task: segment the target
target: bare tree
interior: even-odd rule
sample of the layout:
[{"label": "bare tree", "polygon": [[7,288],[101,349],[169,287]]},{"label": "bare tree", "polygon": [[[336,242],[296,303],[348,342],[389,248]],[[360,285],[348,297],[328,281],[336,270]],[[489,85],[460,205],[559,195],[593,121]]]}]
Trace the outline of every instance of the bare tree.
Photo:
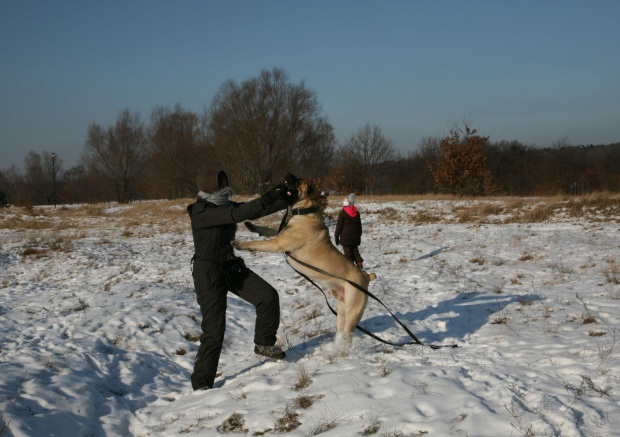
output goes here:
[{"label": "bare tree", "polygon": [[308,146],[302,150],[302,154],[299,158],[299,162],[297,169],[302,173],[314,179],[321,179],[327,176],[333,162],[335,154],[335,148],[337,143],[332,125],[326,119],[318,118],[314,126],[314,129],[307,132],[308,138],[304,141]]},{"label": "bare tree", "polygon": [[232,175],[232,182],[240,192],[260,192],[283,177],[286,172],[304,172],[317,166],[313,157],[319,152],[318,160],[329,155],[335,142],[331,126],[320,114],[320,106],[314,92],[306,88],[304,82],[293,84],[282,69],[275,68],[271,70],[262,70],[259,76],[238,84],[231,79],[223,84],[211,104],[208,123],[210,142],[213,146],[213,157],[210,164],[226,168]]},{"label": "bare tree", "polygon": [[348,139],[340,152],[341,165],[339,170],[345,173],[343,179],[346,184],[347,178],[350,183],[350,190],[362,190],[367,194],[375,192],[381,185],[386,169],[386,164],[397,156],[392,141],[385,137],[382,130],[379,126],[368,123]]},{"label": "bare tree", "polygon": [[145,172],[146,155],[144,126],[138,113],[131,115],[129,109],[124,109],[120,114],[114,126],[110,126],[106,131],[95,122],[90,126],[85,146],[84,161],[91,173],[102,175],[105,179],[101,183],[108,181],[112,184],[118,202],[128,202],[132,197],[137,195],[137,191],[141,177]]},{"label": "bare tree", "polygon": [[13,204],[20,204],[24,202],[24,177],[16,166],[13,165],[7,169],[2,171],[2,177],[0,177],[0,185],[7,196],[7,201]]},{"label": "bare tree", "polygon": [[54,190],[54,179],[62,172],[62,160],[57,158],[54,166],[52,162],[52,157],[50,153],[44,150],[41,154],[31,150],[24,159],[25,175],[24,181],[25,185],[25,201],[32,204],[49,204],[53,202]]},{"label": "bare tree", "polygon": [[152,111],[149,135],[150,169],[152,173],[152,183],[157,197],[165,196],[169,198],[188,197],[194,194],[195,184],[195,177],[199,172],[200,168],[209,158],[208,148],[201,125],[201,120],[197,114],[184,110],[177,104],[173,110],[162,106],[157,107]]}]

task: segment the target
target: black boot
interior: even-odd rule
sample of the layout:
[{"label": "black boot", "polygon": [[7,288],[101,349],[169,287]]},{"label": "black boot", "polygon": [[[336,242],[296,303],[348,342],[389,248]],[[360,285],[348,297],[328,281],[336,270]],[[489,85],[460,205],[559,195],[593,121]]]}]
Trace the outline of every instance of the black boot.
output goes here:
[{"label": "black boot", "polygon": [[272,345],[274,346],[269,346],[255,345],[254,351],[256,354],[275,359],[283,359],[286,355],[284,351],[278,346]]}]

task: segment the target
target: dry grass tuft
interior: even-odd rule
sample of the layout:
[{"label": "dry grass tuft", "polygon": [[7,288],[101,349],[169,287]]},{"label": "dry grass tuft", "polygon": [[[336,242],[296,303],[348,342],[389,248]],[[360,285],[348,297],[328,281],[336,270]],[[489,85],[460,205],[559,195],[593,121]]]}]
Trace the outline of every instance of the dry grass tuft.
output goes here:
[{"label": "dry grass tuft", "polygon": [[73,251],[73,245],[71,240],[61,237],[53,238],[46,240],[42,238],[36,239],[31,239],[21,253],[23,257],[27,257],[40,258],[51,255],[54,252],[62,252],[67,253]]},{"label": "dry grass tuft", "polygon": [[490,324],[497,325],[503,325],[508,324],[509,318],[506,316],[501,316],[494,319],[494,320],[490,322]]},{"label": "dry grass tuft", "polygon": [[322,315],[321,311],[317,308],[315,308],[310,311],[304,315],[302,316],[301,321],[305,321],[305,322],[313,320],[321,316]]},{"label": "dry grass tuft", "polygon": [[187,332],[184,337],[187,340],[193,342],[199,341],[200,337],[200,335],[195,333],[189,332]]},{"label": "dry grass tuft", "polygon": [[606,279],[607,283],[620,284],[620,265],[616,263],[612,260],[605,268],[603,268],[602,272]]},{"label": "dry grass tuft", "polygon": [[400,219],[400,215],[397,210],[391,207],[387,207],[382,209],[378,211],[378,213],[383,219],[388,220],[396,220]]},{"label": "dry grass tuft", "polygon": [[411,217],[412,221],[416,223],[426,223],[430,224],[437,223],[442,221],[441,217],[439,217],[428,212],[422,211],[417,213]]},{"label": "dry grass tuft", "polygon": [[295,412],[293,408],[288,404],[285,409],[280,416],[275,419],[274,423],[274,427],[273,431],[276,433],[287,433],[292,431],[298,428],[302,424],[299,420],[299,414]]},{"label": "dry grass tuft", "polygon": [[10,421],[7,421],[2,411],[0,411],[0,437],[1,437],[8,433],[9,431],[9,427]]},{"label": "dry grass tuft", "polygon": [[308,395],[302,394],[297,397],[294,401],[294,405],[298,408],[305,409],[310,408],[314,403],[316,401],[324,397],[324,395],[323,394],[313,395]]},{"label": "dry grass tuft", "polygon": [[564,380],[562,384],[566,390],[574,393],[576,399],[580,398],[584,395],[596,396],[600,397],[607,396],[607,397],[611,396],[610,389],[608,388],[604,388],[598,385],[592,380],[590,376],[583,374],[579,385],[576,385]]},{"label": "dry grass tuft", "polygon": [[90,307],[90,306],[84,299],[80,298],[79,298],[77,303],[71,307],[61,312],[64,314],[67,314],[72,312],[83,311],[84,311]]},{"label": "dry grass tuft", "polygon": [[304,389],[308,387],[313,383],[307,372],[305,368],[302,363],[296,372],[297,380],[293,388],[297,391]]},{"label": "dry grass tuft", "polygon": [[589,331],[588,335],[592,337],[598,337],[602,336],[607,335],[607,332],[601,331]]},{"label": "dry grass tuft", "polygon": [[597,319],[593,316],[591,315],[585,315],[582,319],[582,323],[583,325],[588,324],[597,323]]},{"label": "dry grass tuft", "polygon": [[537,205],[531,210],[524,212],[523,217],[523,222],[532,223],[539,223],[547,221],[552,217],[553,213],[558,207],[555,203],[545,203],[543,204]]},{"label": "dry grass tuft", "polygon": [[244,428],[245,422],[244,416],[241,413],[235,412],[225,420],[222,423],[218,428],[220,432],[225,434],[230,433],[248,433],[248,429]]},{"label": "dry grass tuft", "polygon": [[483,257],[479,256],[471,259],[470,258],[470,262],[479,265],[484,265],[486,261]]},{"label": "dry grass tuft", "polygon": [[364,436],[368,436],[373,435],[378,433],[382,426],[382,422],[378,420],[372,420],[369,424],[365,426],[363,430],[361,431],[360,435]]},{"label": "dry grass tuft", "polygon": [[326,418],[321,422],[315,425],[310,427],[309,431],[309,435],[318,435],[329,431],[337,427],[338,419],[330,419]]}]

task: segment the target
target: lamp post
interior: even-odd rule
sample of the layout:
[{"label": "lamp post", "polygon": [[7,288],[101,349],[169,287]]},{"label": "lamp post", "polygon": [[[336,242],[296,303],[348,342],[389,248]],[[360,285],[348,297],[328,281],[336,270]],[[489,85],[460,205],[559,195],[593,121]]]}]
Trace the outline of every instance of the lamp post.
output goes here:
[{"label": "lamp post", "polygon": [[53,183],[53,189],[54,205],[56,209],[56,183],[55,178],[56,180],[55,173],[55,163],[56,155],[53,151],[51,154],[52,161]]}]

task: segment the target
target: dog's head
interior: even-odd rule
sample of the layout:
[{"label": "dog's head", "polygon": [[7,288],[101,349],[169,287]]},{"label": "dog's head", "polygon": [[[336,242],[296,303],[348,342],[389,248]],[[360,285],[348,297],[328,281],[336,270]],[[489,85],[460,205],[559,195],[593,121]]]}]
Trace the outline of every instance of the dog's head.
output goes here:
[{"label": "dog's head", "polygon": [[302,201],[307,199],[312,201],[317,200],[320,195],[320,193],[315,185],[312,180],[309,182],[302,179],[295,177],[293,174],[289,173],[285,177],[285,184],[288,190],[295,195],[295,203]]}]

